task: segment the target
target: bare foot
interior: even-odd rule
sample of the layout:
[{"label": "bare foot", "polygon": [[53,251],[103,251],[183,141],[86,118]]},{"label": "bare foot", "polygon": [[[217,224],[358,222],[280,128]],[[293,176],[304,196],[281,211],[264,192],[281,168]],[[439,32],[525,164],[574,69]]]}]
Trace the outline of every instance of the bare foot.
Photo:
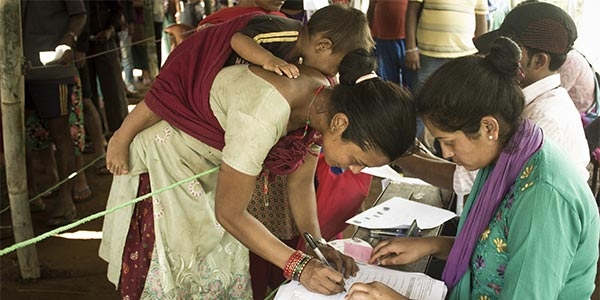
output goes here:
[{"label": "bare foot", "polygon": [[128,174],[129,170],[128,160],[129,156],[129,149],[130,143],[116,135],[116,134],[109,140],[106,155],[106,167],[112,174],[117,175],[121,175]]},{"label": "bare foot", "polygon": [[74,205],[70,205],[66,207],[59,207],[55,208],[51,214],[47,222],[47,227],[57,227],[66,225],[72,223],[76,220],[76,209]]}]

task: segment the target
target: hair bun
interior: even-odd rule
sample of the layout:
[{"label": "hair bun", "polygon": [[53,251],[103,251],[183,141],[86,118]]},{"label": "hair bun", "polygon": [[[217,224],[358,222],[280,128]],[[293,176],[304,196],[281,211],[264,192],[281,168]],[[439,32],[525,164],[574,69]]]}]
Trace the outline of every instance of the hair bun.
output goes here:
[{"label": "hair bun", "polygon": [[486,55],[485,60],[489,62],[501,75],[512,80],[517,79],[520,75],[520,62],[522,53],[520,47],[514,41],[507,37],[502,37],[498,38],[493,42],[488,55]]},{"label": "hair bun", "polygon": [[343,58],[340,63],[339,68],[339,78],[340,84],[347,85],[354,85],[359,78],[364,75],[369,74],[376,68],[376,60],[372,53],[364,49],[356,49],[347,53]]}]

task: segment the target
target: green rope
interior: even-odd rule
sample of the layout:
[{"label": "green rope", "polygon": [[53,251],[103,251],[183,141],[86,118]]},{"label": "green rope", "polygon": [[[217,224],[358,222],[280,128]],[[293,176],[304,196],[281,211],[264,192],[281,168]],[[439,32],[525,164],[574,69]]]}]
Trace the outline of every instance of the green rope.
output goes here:
[{"label": "green rope", "polygon": [[[72,173],[66,178],[45,190],[27,201],[30,203],[47,194],[58,188],[59,186],[68,181],[74,178],[78,175],[83,172],[88,168],[95,164],[96,162],[105,157],[104,153],[86,165],[84,166],[79,170]],[[10,209],[10,206],[8,206],[1,210],[0,209],[0,214],[4,213]],[[32,183],[27,183],[30,184]]]},{"label": "green rope", "polygon": [[263,300],[270,300],[274,299],[275,296],[278,291],[278,290],[281,286],[290,282],[291,280],[289,279],[287,279],[276,288],[270,292],[270,294]]},{"label": "green rope", "polygon": [[171,185],[145,195],[133,199],[129,201],[114,207],[108,210],[96,213],[72,223],[66,225],[47,232],[41,235],[0,250],[0,257],[16,250],[36,243],[42,240],[64,231],[71,229],[85,223],[113,212],[117,210],[136,203],[152,196],[163,192],[167,190],[175,188],[175,187],[211,173],[218,171],[219,166],[175,183]]}]

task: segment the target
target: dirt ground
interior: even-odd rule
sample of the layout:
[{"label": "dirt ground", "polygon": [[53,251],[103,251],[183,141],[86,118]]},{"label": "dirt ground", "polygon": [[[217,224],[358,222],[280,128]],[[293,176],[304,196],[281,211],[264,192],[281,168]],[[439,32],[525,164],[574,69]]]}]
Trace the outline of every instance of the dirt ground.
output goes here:
[{"label": "dirt ground", "polygon": [[[106,278],[106,272],[107,264],[97,256],[100,239],[83,240],[79,239],[68,239],[57,237],[49,237],[35,245],[40,265],[41,277],[35,280],[23,280],[21,276],[16,251],[0,257],[0,299],[4,300],[47,299],[85,299],[89,300],[102,299],[120,299],[114,287]],[[77,217],[82,218],[104,210],[112,179],[112,175],[96,175],[93,168],[89,168],[86,172],[88,184],[92,190],[92,198],[88,201],[77,205]],[[4,249],[14,244],[12,229],[6,227],[11,225],[11,217],[9,211],[0,215],[0,224],[3,228],[0,232],[0,248]],[[53,198],[44,200],[47,206],[46,212],[32,213],[32,220],[34,228],[34,235],[37,236],[52,229],[45,226]],[[84,224],[67,232],[86,231],[101,231],[103,217]],[[95,154],[85,154],[86,162],[95,159]]]},{"label": "dirt ground", "polygon": [[[16,251],[0,257],[0,300],[35,300],[39,299],[50,300],[58,299],[75,300],[102,300],[121,299],[114,286],[106,277],[107,263],[97,256],[100,243],[100,239],[69,239],[58,237],[51,237],[41,241],[35,245],[40,267],[41,275],[39,279],[22,279]],[[85,171],[89,187],[92,191],[92,198],[83,203],[76,204],[78,218],[83,218],[105,210],[113,175],[97,175],[93,166]],[[0,250],[15,244],[12,231],[10,210],[0,214]],[[50,198],[44,200],[47,208],[45,212],[32,213],[32,219],[34,235],[38,236],[52,229],[46,226],[54,199]],[[101,233],[103,218],[101,217],[72,229],[66,232],[88,231]],[[138,95],[128,97],[129,104],[135,104],[141,100],[147,88],[137,81]],[[90,153],[83,156],[86,164],[95,160],[99,154]],[[0,197],[6,197],[6,191],[1,191],[4,186],[0,186]]]}]

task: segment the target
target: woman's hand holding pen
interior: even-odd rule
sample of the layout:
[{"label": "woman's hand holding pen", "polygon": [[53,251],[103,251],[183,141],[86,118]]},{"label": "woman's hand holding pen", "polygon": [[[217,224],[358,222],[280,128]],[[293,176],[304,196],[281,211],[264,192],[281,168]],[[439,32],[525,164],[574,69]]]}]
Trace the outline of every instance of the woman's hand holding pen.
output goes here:
[{"label": "woman's hand holding pen", "polygon": [[304,268],[300,277],[300,283],[310,291],[326,295],[331,295],[340,293],[344,291],[344,280],[342,274],[323,263],[318,258],[313,257]]},{"label": "woman's hand holding pen", "polygon": [[307,289],[328,295],[346,291],[344,278],[356,275],[358,268],[353,258],[344,255],[325,243],[317,242],[310,233],[306,232],[303,235],[306,242],[307,253],[318,259],[318,263],[314,266],[318,271],[318,275],[324,275],[325,279],[318,279],[316,283],[311,281],[317,277],[313,276],[309,276],[309,284],[313,284],[324,290],[313,290],[302,281],[310,266],[313,259],[306,265],[300,277],[300,281]]},{"label": "woman's hand holding pen", "polygon": [[[319,245],[319,248],[331,266],[333,268],[342,274],[345,279],[349,278],[351,276],[355,276],[359,269],[355,261],[352,257],[344,255],[344,254],[330,246],[331,245]],[[313,255],[313,251],[307,246],[307,252]]]},{"label": "woman's hand holding pen", "polygon": [[407,237],[397,237],[384,240],[377,244],[374,248],[369,261],[370,264],[389,265],[402,265],[412,263],[424,257],[433,253],[434,249],[433,241],[429,238]]},{"label": "woman's hand holding pen", "polygon": [[409,298],[402,295],[397,292],[390,287],[378,281],[367,283],[354,283],[351,287],[346,296],[345,299],[358,300],[408,300]]}]

